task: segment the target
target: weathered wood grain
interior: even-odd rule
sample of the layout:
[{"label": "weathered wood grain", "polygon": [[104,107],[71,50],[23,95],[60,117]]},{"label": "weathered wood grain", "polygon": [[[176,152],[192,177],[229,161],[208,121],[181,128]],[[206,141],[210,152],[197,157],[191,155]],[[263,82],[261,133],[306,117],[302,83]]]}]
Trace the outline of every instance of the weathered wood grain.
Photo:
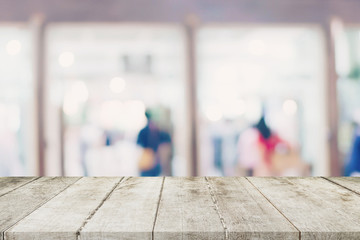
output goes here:
[{"label": "weathered wood grain", "polygon": [[340,186],[333,184],[322,178],[248,178],[264,195],[278,209],[301,231],[301,239],[360,239],[360,196]]},{"label": "weathered wood grain", "polygon": [[1,177],[0,180],[0,197],[11,191],[12,191],[30,182],[36,179],[35,177]]},{"label": "weathered wood grain", "polygon": [[163,178],[157,177],[147,177],[145,178],[135,177],[124,180],[114,191],[107,201],[103,205],[94,215],[85,226],[80,233],[80,240],[93,240],[104,239],[108,240],[121,239],[152,239],[152,231],[157,211],[157,208],[162,188]]},{"label": "weathered wood grain", "polygon": [[325,178],[328,179],[328,180],[340,185],[353,191],[359,194],[360,194],[360,177],[331,177],[329,178]]},{"label": "weathered wood grain", "polygon": [[13,240],[48,240],[63,239],[84,240],[105,239],[109,240],[122,239],[299,239],[299,230],[302,239],[360,239],[360,178],[220,178],[216,177],[176,178],[56,178],[44,177],[39,179],[29,178],[0,178],[0,219],[0,230],[3,234],[0,239]]},{"label": "weathered wood grain", "polygon": [[0,229],[3,238],[3,232],[16,223],[32,212],[40,206],[58,194],[70,185],[80,178],[63,178],[45,177],[36,180],[1,197],[0,198]]},{"label": "weathered wood grain", "polygon": [[239,178],[229,177],[225,178],[221,177],[210,177],[212,178],[207,178],[217,203],[220,213],[224,220],[224,224],[228,231],[229,239],[299,239],[299,231],[265,198],[261,194],[246,178]]},{"label": "weathered wood grain", "polygon": [[172,239],[225,239],[225,231],[223,227],[208,188],[208,185],[205,178],[182,178],[168,177],[165,178],[161,201],[160,202],[154,230],[154,239],[159,239],[163,240]]},{"label": "weathered wood grain", "polygon": [[81,179],[48,202],[23,219],[5,233],[5,239],[8,240],[29,240],[27,239],[39,240],[71,239],[76,240],[78,230],[85,224],[87,220],[103,202],[116,186],[120,183],[121,178],[101,178],[89,177]]}]

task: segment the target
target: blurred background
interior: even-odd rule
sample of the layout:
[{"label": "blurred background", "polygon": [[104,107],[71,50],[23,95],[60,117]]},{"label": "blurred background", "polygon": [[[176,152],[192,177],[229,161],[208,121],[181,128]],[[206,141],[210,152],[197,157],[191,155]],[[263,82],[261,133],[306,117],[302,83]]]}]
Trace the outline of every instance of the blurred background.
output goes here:
[{"label": "blurred background", "polygon": [[99,176],[132,175],[151,176],[165,175],[184,176],[210,175],[215,176],[355,176],[360,174],[360,15],[360,2],[353,0],[242,0],[232,1],[210,0],[184,1],[162,0],[92,0],[80,1],[28,0],[0,0],[0,176],[32,175]]}]

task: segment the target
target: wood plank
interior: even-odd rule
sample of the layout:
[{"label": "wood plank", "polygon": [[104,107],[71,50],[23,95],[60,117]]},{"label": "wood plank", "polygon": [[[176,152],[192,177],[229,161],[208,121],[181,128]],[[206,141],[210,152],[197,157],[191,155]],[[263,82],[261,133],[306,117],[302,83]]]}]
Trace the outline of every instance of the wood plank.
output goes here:
[{"label": "wood plank", "polygon": [[329,178],[325,178],[328,179],[328,180],[340,185],[353,191],[359,194],[360,194],[360,177],[331,177]]},{"label": "wood plank", "polygon": [[248,178],[264,195],[279,210],[301,231],[301,239],[360,239],[360,196],[346,189],[331,183],[323,178],[253,178]]},{"label": "wood plank", "polygon": [[152,239],[152,231],[155,219],[159,199],[162,188],[163,178],[157,177],[145,177],[147,178],[133,177],[125,180],[122,184],[118,186],[110,197],[94,215],[85,226],[80,233],[80,239],[83,240],[105,239],[109,240],[120,239]]},{"label": "wood plank", "polygon": [[0,197],[8,193],[9,192],[14,190],[36,179],[36,177],[1,177],[0,180]]},{"label": "wood plank", "polygon": [[208,179],[217,203],[221,215],[224,219],[224,224],[228,231],[229,239],[299,239],[299,232],[268,200],[245,178],[239,178],[229,177],[225,178],[219,177],[212,177]]},{"label": "wood plank", "polygon": [[70,185],[80,178],[69,178],[47,177],[43,177],[32,182],[7,194],[0,197],[0,231],[3,239],[3,232],[16,223],[32,212],[40,206],[58,194]]},{"label": "wood plank", "polygon": [[81,179],[61,193],[26,217],[19,222],[12,228],[5,232],[5,240],[26,240],[28,239],[37,240],[68,239],[76,239],[78,230],[81,228],[86,221],[103,202],[112,191],[119,183],[122,178],[102,178],[88,177]]},{"label": "wood plank", "polygon": [[160,200],[159,208],[154,230],[154,239],[161,239],[165,240],[170,239],[225,239],[225,231],[223,227],[213,201],[205,178],[193,177],[186,178],[176,177],[169,177],[165,178],[161,201]]}]

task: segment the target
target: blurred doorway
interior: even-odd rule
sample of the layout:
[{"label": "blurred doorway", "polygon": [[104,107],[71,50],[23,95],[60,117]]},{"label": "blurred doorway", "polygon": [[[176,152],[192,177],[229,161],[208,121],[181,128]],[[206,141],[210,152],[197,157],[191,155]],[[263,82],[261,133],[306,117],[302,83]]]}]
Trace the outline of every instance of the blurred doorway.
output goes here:
[{"label": "blurred doorway", "polygon": [[33,175],[38,171],[36,136],[36,118],[34,88],[35,84],[33,75],[34,73],[33,59],[34,61],[33,45],[33,37],[31,27],[25,24],[4,24],[0,25],[0,65],[0,157],[0,176],[29,175]]},{"label": "blurred doorway", "polygon": [[[137,135],[146,122],[144,111],[150,108],[159,126],[171,134],[174,148],[173,150],[172,167],[174,175],[187,175],[188,154],[187,143],[187,112],[185,106],[185,76],[186,78],[184,39],[182,28],[175,25],[119,24],[51,24],[47,30],[48,53],[48,96],[47,117],[48,126],[47,174],[58,174],[59,164],[63,162],[64,175],[138,175],[137,163],[139,156],[139,150],[136,144]],[[60,156],[58,160],[55,156]]]},{"label": "blurred doorway", "polygon": [[[265,119],[271,130],[287,143],[296,154],[296,158],[308,167],[308,173],[295,166],[282,167],[277,173],[268,173],[272,175],[328,175],[328,170],[326,113],[325,70],[323,41],[320,29],[312,26],[245,26],[209,25],[199,29],[196,41],[197,45],[199,124],[199,140],[200,175],[231,175],[248,174],[238,170],[243,147],[239,146],[239,140],[244,132],[259,121],[261,115],[265,113]],[[284,166],[288,165],[284,159]],[[247,155],[254,154],[248,151]]]}]

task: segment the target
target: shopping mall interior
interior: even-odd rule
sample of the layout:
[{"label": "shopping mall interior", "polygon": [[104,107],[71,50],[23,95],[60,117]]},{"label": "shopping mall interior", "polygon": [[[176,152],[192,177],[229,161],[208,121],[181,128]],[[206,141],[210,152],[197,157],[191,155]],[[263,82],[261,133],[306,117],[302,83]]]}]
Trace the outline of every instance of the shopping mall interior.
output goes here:
[{"label": "shopping mall interior", "polygon": [[[159,0],[112,0],[62,1],[36,0],[22,1],[0,0],[0,176],[130,176],[147,175],[198,176],[360,176],[360,14],[360,0],[241,0],[235,1],[207,0],[185,1]],[[161,166],[159,171],[148,171],[153,164]],[[144,166],[145,159],[152,162]]]}]

